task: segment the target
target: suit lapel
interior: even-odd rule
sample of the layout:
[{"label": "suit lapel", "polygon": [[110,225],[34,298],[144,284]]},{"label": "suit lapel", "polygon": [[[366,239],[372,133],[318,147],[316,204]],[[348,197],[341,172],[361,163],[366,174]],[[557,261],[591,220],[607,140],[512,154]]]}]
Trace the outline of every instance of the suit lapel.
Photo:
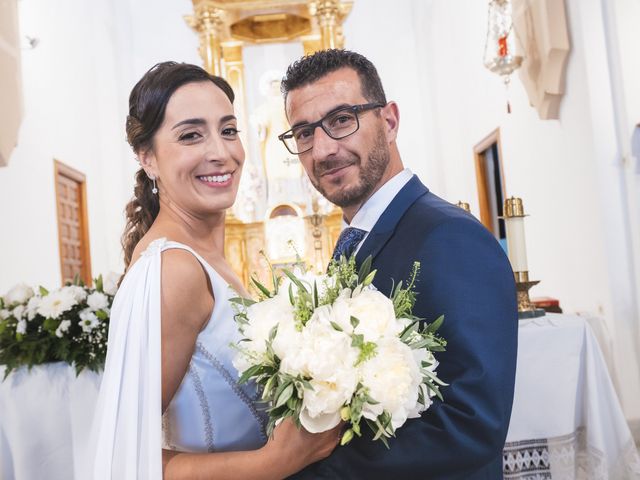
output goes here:
[{"label": "suit lapel", "polygon": [[356,262],[359,266],[370,254],[374,259],[393,234],[399,221],[410,206],[420,197],[426,194],[429,190],[420,181],[415,174],[398,193],[387,207],[374,226],[361,247],[356,256]]}]

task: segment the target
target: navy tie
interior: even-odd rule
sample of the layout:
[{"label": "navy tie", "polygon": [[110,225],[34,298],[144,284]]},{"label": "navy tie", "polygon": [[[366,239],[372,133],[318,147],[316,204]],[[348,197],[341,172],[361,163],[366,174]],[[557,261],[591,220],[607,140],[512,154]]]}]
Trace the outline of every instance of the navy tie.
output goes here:
[{"label": "navy tie", "polygon": [[342,231],[337,241],[332,257],[332,259],[337,260],[339,259],[341,255],[345,255],[348,259],[352,254],[359,243],[360,243],[367,233],[367,231],[353,227],[348,227]]}]

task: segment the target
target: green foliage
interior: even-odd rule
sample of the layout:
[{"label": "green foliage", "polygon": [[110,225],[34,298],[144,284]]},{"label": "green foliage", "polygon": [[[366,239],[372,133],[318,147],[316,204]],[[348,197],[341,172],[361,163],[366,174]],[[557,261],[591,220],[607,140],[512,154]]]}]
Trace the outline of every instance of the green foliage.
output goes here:
[{"label": "green foliage", "polygon": [[270,298],[274,295],[269,291],[270,290],[266,287],[256,279],[252,276],[251,281],[253,285],[258,291],[262,300],[268,298]]},{"label": "green foliage", "polygon": [[[301,331],[313,314],[316,305],[314,301],[314,295],[317,299],[317,292],[314,287],[311,292],[304,283],[300,280],[290,271],[286,269],[282,271],[291,281],[289,288],[289,295],[290,301],[294,309],[294,313],[297,329]],[[294,286],[296,287],[294,293]]]},{"label": "green foliage", "polygon": [[377,344],[373,342],[364,342],[364,335],[360,334],[351,334],[352,342],[352,346],[359,349],[359,355],[357,360],[354,366],[357,366],[375,356],[377,352]]},{"label": "green foliage", "polygon": [[[109,322],[109,311],[114,297],[104,293],[102,275],[95,280],[95,288],[87,288],[77,277],[72,284],[83,289],[87,296],[96,291],[106,295],[108,302],[108,309],[93,312],[98,319],[97,323],[91,330],[83,329],[80,312],[88,308],[86,300],[78,302],[55,318],[48,318],[34,311],[29,315],[27,311],[28,303],[13,305],[8,309],[9,315],[5,318],[0,317],[0,364],[5,366],[4,379],[14,370],[24,365],[30,369],[36,365],[54,362],[65,362],[75,367],[77,374],[86,369],[97,372],[103,369],[106,353]],[[42,298],[51,294],[46,288],[38,287],[36,296]],[[64,320],[71,321],[66,331],[56,332]],[[17,307],[23,309],[20,318],[16,318]],[[0,297],[0,305],[4,306],[4,300]],[[22,328],[24,333],[18,332]]]},{"label": "green foliage", "polygon": [[403,288],[403,282],[398,283],[392,291],[391,298],[393,302],[395,313],[398,318],[404,318],[413,319],[412,311],[416,300],[415,284],[419,273],[420,266],[419,262],[414,262],[410,279],[407,287]]}]

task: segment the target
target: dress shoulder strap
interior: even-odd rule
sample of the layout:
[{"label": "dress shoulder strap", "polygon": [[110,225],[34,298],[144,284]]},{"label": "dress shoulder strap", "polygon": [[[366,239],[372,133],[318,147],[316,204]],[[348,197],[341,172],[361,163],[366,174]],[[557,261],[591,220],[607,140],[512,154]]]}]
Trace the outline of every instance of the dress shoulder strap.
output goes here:
[{"label": "dress shoulder strap", "polygon": [[179,249],[187,251],[191,253],[199,262],[209,266],[209,265],[194,249],[187,245],[179,242],[167,240],[163,238],[163,241],[159,249],[163,252],[167,250],[174,249]]}]

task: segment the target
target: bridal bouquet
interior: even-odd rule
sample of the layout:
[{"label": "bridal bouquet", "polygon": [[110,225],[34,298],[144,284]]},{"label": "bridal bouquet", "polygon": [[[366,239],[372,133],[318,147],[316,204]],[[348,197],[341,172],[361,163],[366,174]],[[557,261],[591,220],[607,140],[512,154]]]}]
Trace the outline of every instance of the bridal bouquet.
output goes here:
[{"label": "bridal bouquet", "polygon": [[361,436],[361,423],[366,423],[374,433],[374,440],[380,439],[388,446],[387,439],[410,418],[417,417],[430,406],[434,395],[441,399],[439,387],[445,385],[437,376],[433,352],[445,350],[446,341],[435,334],[443,320],[442,316],[427,326],[421,326],[420,319],[412,315],[416,295],[413,288],[419,271],[419,264],[415,263],[411,277],[405,288],[401,282],[394,287],[389,299],[372,285],[376,271],[370,271],[371,259],[367,259],[358,271],[354,259],[343,258],[330,265],[328,274],[319,276],[297,275],[285,269],[285,278],[273,278],[274,289],[270,290],[253,279],[261,297],[259,301],[237,298],[231,299],[236,308],[236,319],[243,337],[233,364],[241,373],[240,382],[254,380],[262,391],[262,399],[269,404],[268,434],[283,418],[292,417],[295,423],[313,433],[323,432],[337,426],[341,420],[348,424],[341,440],[343,446],[355,436]]}]

